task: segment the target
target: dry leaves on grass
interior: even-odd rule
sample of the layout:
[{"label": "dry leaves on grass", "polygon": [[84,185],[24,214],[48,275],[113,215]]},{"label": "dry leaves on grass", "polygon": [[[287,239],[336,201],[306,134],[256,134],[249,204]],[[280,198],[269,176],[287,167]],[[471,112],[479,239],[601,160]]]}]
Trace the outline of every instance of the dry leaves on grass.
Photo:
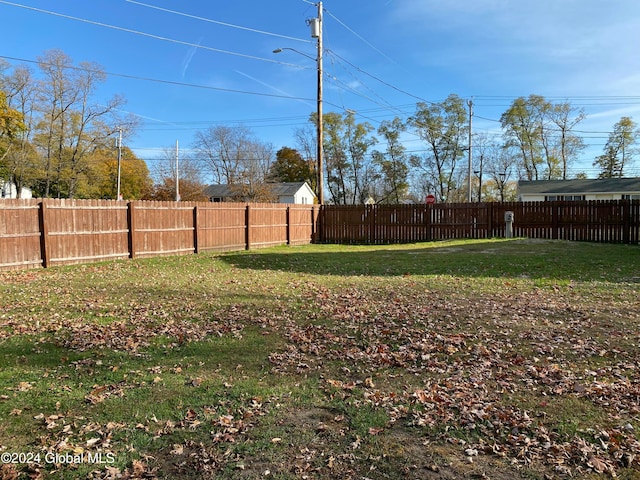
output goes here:
[{"label": "dry leaves on grass", "polygon": [[[128,467],[121,469],[107,462],[93,470],[88,478],[97,480],[155,478],[159,471],[169,474],[190,471],[196,467],[213,475],[230,464],[242,460],[239,456],[230,454],[227,449],[219,446],[246,440],[257,419],[267,414],[273,399],[248,398],[244,404],[232,406],[229,402],[222,401],[218,405],[201,408],[185,408],[180,419],[159,419],[154,415],[135,426],[117,422],[102,424],[87,422],[87,418],[69,413],[51,415],[37,414],[34,419],[42,432],[37,441],[42,452],[41,459],[46,454],[96,455],[100,453],[106,458],[118,459],[122,455],[133,453],[132,446],[123,444],[113,439],[117,433],[122,435],[133,429],[144,432],[149,435],[150,440],[173,436],[188,437],[187,433],[204,430],[211,440],[207,442],[197,443],[191,440],[173,444],[164,452],[155,453],[150,457],[146,457],[140,452],[141,459],[134,459]],[[71,466],[66,464],[54,465],[42,463],[30,465],[27,472],[35,478],[44,478],[56,471],[63,471]],[[96,387],[95,395],[105,393],[110,388]]]},{"label": "dry leaves on grass", "polygon": [[134,306],[123,307],[112,314],[117,318],[105,322],[98,322],[81,317],[68,317],[63,314],[57,313],[50,318],[38,320],[37,316],[27,324],[14,319],[0,320],[0,339],[7,338],[16,334],[27,335],[35,335],[43,333],[53,333],[58,341],[65,347],[78,351],[84,351],[96,348],[120,351],[135,352],[150,346],[152,341],[158,337],[165,337],[170,340],[168,347],[176,346],[189,342],[201,340],[210,335],[219,336],[230,334],[240,336],[243,326],[238,320],[237,308],[232,307],[222,310],[217,314],[205,316],[201,311],[197,313],[185,305],[181,307],[169,305],[156,305],[152,304],[146,307]]},{"label": "dry leaves on grass", "polygon": [[[607,322],[608,313],[597,317],[597,306],[581,309],[557,293],[537,292],[512,296],[505,293],[490,298],[466,298],[461,295],[406,295],[384,291],[368,292],[353,288],[337,293],[311,286],[308,292],[310,317],[321,320],[316,324],[288,322],[283,332],[289,340],[286,350],[269,356],[275,372],[283,374],[312,370],[324,371],[326,362],[341,362],[343,379],[325,378],[327,394],[357,404],[364,402],[386,411],[391,422],[400,421],[435,432],[466,431],[479,439],[468,447],[487,454],[504,456],[519,464],[543,462],[564,474],[578,474],[590,471],[614,475],[618,468],[639,468],[640,443],[632,426],[621,419],[639,414],[640,382],[640,364],[636,349],[629,347],[638,340],[638,313],[622,304],[616,313],[634,319],[627,325]],[[602,408],[610,428],[564,434],[549,427],[546,416],[554,413],[551,405],[568,398]],[[372,378],[401,370],[422,380],[420,387],[376,388]],[[539,405],[519,406],[518,398],[538,399]],[[443,433],[443,438],[455,440],[449,433]]]}]

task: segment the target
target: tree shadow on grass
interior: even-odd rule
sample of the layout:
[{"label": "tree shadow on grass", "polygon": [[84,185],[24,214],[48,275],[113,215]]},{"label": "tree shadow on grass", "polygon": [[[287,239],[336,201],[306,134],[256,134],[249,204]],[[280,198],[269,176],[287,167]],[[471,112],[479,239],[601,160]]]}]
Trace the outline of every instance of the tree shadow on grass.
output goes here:
[{"label": "tree shadow on grass", "polygon": [[420,244],[393,246],[354,246],[316,245],[293,248],[288,247],[227,254],[219,258],[235,268],[275,271],[317,275],[394,277],[407,275],[509,278],[549,279],[561,281],[578,281],[639,282],[640,249],[623,245],[606,245],[561,241],[547,241],[519,239],[509,241],[489,239],[485,241],[436,242]]}]

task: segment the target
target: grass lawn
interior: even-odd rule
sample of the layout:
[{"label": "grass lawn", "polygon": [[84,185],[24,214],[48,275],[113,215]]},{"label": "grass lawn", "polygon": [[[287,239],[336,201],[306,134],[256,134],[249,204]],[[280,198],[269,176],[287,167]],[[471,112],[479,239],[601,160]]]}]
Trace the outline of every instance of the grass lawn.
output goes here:
[{"label": "grass lawn", "polygon": [[640,247],[516,239],[512,240],[453,241],[397,246],[351,246],[311,245],[219,254],[211,253],[0,273],[0,479],[32,478],[55,479],[177,478],[194,479],[456,479],[640,478]]}]

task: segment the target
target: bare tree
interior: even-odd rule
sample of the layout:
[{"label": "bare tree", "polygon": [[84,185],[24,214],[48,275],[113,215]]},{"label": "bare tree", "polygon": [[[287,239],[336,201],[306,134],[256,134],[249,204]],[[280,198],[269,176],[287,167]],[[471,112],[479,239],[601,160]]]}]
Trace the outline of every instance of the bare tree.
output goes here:
[{"label": "bare tree", "polygon": [[257,200],[265,197],[265,186],[271,166],[274,160],[274,149],[272,145],[257,140],[250,130],[242,126],[231,127],[227,126],[216,126],[196,133],[193,146],[197,156],[217,184],[227,184],[248,200]]},{"label": "bare tree", "polygon": [[517,151],[514,151],[515,147],[506,146],[493,143],[490,148],[486,149],[483,167],[489,179],[485,186],[485,197],[492,200],[499,199],[500,201],[513,200],[513,193],[510,187],[517,178]]},{"label": "bare tree", "polygon": [[70,57],[58,50],[51,50],[39,59],[39,66],[44,76],[38,85],[36,105],[41,120],[36,127],[36,132],[33,137],[35,144],[42,150],[43,192],[44,196],[49,196],[53,187],[58,196],[74,197],[80,175],[87,172],[86,157],[96,148],[104,145],[110,135],[120,128],[128,132],[134,128],[136,122],[131,118],[124,120],[115,115],[116,109],[124,104],[124,98],[116,96],[106,102],[96,103],[92,101],[98,85],[106,80],[106,76],[103,70],[95,64],[82,63],[76,68]]},{"label": "bare tree", "polygon": [[549,113],[551,121],[559,131],[556,150],[556,155],[559,159],[562,171],[562,180],[567,179],[568,168],[578,155],[585,147],[584,140],[572,132],[572,129],[586,118],[583,110],[572,107],[568,102],[553,105]]},{"label": "bare tree", "polygon": [[[200,163],[193,159],[192,155],[183,155],[179,152],[176,152],[176,146],[164,148],[160,157],[155,159],[153,171],[154,185],[154,198],[158,200],[170,201],[176,199],[176,177],[178,180],[178,186],[181,200],[186,201],[203,201],[207,199],[204,193],[205,185],[202,179],[203,177]],[[176,154],[178,154],[178,162],[176,162]]]}]

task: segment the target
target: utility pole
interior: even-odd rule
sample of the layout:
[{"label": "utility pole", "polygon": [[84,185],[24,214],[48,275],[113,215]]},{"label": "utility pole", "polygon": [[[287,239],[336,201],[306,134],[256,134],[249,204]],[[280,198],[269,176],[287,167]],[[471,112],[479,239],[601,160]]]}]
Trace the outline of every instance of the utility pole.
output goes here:
[{"label": "utility pole", "polygon": [[121,161],[122,153],[121,155],[122,145],[122,130],[119,126],[118,130],[117,147],[117,193],[116,200],[122,200],[121,193]]},{"label": "utility pole", "polygon": [[180,201],[179,186],[179,151],[178,140],[176,140],[175,161],[175,169],[176,167],[175,176],[175,201],[178,202]]},{"label": "utility pole", "polygon": [[618,172],[618,177],[622,178],[623,176],[624,167],[625,163],[625,135],[623,131],[622,136],[622,169],[621,167],[619,174]]},{"label": "utility pole", "polygon": [[474,170],[474,174],[478,179],[479,183],[478,188],[477,200],[480,204],[481,200],[482,190],[482,184],[483,162],[483,158],[484,154],[482,152],[479,157],[479,170]]},{"label": "utility pole", "polygon": [[468,194],[467,199],[468,203],[472,203],[472,193],[471,189],[472,185],[471,179],[472,171],[472,122],[473,108],[473,104],[472,100],[468,100],[469,112],[469,121],[468,144]]},{"label": "utility pole", "polygon": [[317,38],[317,183],[317,193],[318,201],[321,206],[324,202],[323,183],[323,154],[324,156],[323,139],[323,4],[321,0],[317,5],[318,7],[318,18],[311,21],[311,34],[312,38]]},{"label": "utility pole", "polygon": [[[317,159],[316,163],[317,175],[317,191],[316,193],[319,204],[323,205],[324,201],[323,183],[324,185],[323,172],[324,143],[323,120],[323,3],[321,1],[317,3],[319,17],[307,20],[307,23],[310,27],[311,33],[311,37],[317,39],[317,54],[316,58],[317,66],[317,130],[316,134],[317,140]],[[279,53],[286,49],[291,50],[313,60],[311,56],[292,48],[284,47],[273,50],[273,53]]]}]

